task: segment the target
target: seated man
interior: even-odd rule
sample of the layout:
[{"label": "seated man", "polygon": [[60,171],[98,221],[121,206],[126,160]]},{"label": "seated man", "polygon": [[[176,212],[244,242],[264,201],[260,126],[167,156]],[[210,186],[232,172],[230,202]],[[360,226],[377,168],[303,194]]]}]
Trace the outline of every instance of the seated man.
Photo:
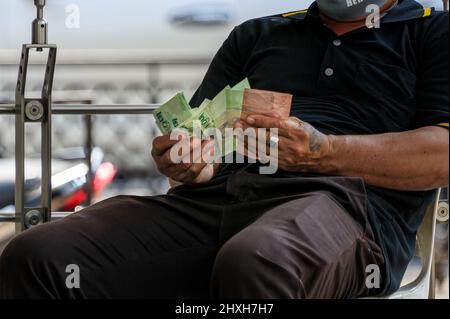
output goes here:
[{"label": "seated man", "polygon": [[[0,261],[0,297],[71,298],[349,298],[389,294],[397,290],[408,263],[413,256],[416,232],[423,218],[425,208],[435,196],[434,189],[448,184],[449,135],[448,130],[449,81],[448,56],[448,14],[434,12],[412,0],[346,1],[316,0],[308,10],[251,20],[235,28],[214,59],[203,82],[191,102],[196,107],[206,98],[212,99],[225,85],[234,85],[247,76],[253,88],[294,94],[291,118],[253,116],[236,126],[245,127],[279,128],[279,169],[275,175],[258,175],[259,164],[173,164],[170,158],[170,149],[176,142],[165,136],[155,138],[152,154],[161,172],[173,180],[184,184],[172,189],[167,195],[152,197],[121,196],[99,203],[63,220],[34,228],[16,237],[5,250]],[[76,263],[80,272],[80,287],[72,290],[66,286],[66,266]],[[377,266],[380,271],[380,283],[367,284],[367,278]],[[368,16],[368,8],[379,8],[379,16]]]}]

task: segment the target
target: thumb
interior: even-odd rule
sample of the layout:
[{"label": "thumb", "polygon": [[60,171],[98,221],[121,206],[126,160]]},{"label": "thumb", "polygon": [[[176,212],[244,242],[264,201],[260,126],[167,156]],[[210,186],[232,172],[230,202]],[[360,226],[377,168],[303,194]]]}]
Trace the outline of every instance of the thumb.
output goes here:
[{"label": "thumb", "polygon": [[214,165],[212,164],[207,164],[193,182],[196,183],[204,183],[209,181],[213,178],[214,174]]}]

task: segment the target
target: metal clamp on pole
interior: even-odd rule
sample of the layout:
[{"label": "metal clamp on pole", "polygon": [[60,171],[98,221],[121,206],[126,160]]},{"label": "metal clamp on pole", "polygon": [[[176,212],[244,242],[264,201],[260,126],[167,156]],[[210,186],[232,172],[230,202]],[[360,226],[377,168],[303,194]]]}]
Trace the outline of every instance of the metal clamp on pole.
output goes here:
[{"label": "metal clamp on pole", "polygon": [[[51,45],[47,44],[47,38],[48,26],[43,17],[43,11],[46,1],[44,0],[33,0],[37,10],[37,17],[32,24],[32,44],[24,44],[22,48],[15,99],[15,111],[16,121],[15,125],[16,133],[16,147],[15,151],[16,169],[15,201],[16,213],[16,234],[37,225],[51,220],[51,162],[52,158],[51,149],[51,99],[56,57],[57,49],[56,45]],[[41,169],[42,173],[41,192],[41,207],[35,207],[31,208],[25,207],[25,199],[24,195],[25,181],[25,124],[29,122],[41,123]],[[48,54],[44,82],[41,97],[36,99],[30,99],[25,97],[25,89],[27,77],[28,62],[30,51],[35,49],[38,53],[48,48]]]},{"label": "metal clamp on pole", "polygon": [[[43,17],[43,10],[47,0],[34,0],[34,3],[37,9],[37,18],[33,20],[32,27],[32,44],[39,44],[43,45],[47,44],[48,29],[48,25],[46,21]],[[39,52],[43,51],[43,48],[36,48]]]}]

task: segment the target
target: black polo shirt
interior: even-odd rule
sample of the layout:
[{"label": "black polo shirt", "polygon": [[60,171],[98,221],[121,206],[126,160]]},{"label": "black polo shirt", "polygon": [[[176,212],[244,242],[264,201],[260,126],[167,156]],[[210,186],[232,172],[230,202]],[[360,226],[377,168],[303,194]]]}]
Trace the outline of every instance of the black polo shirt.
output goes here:
[{"label": "black polo shirt", "polygon": [[[308,10],[251,20],[235,28],[215,57],[200,87],[191,101],[191,105],[198,106],[206,98],[211,99],[227,85],[234,85],[247,76],[253,88],[264,89],[294,94],[292,114],[327,134],[375,134],[407,131],[422,127],[439,125],[448,128],[449,108],[449,18],[448,13],[436,12],[412,0],[399,0],[398,4],[382,19],[380,28],[362,28],[337,37],[320,19],[318,5],[314,2]],[[371,223],[386,260],[382,293],[390,293],[398,288],[408,263],[414,252],[415,234],[423,218],[425,208],[433,198],[435,192],[403,192],[389,190],[366,185]],[[222,172],[242,169],[243,165],[224,165]],[[251,164],[244,169],[253,169]]]}]

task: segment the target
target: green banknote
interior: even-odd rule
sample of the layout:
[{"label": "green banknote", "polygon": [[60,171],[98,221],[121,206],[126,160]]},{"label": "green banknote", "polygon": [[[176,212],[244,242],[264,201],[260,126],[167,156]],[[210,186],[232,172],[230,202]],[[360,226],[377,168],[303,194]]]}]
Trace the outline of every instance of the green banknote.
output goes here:
[{"label": "green banknote", "polygon": [[225,138],[225,129],[233,127],[236,122],[240,119],[243,107],[244,91],[251,88],[248,79],[245,79],[233,87],[227,86],[212,100],[206,100],[197,108],[192,109],[189,105],[183,93],[178,94],[155,111],[155,117],[157,125],[163,134],[170,134],[173,130],[178,128],[187,130],[191,135],[194,134],[194,123],[200,123],[201,127],[201,134],[207,133],[206,135],[211,134],[210,128],[220,132],[221,136],[221,140],[217,142],[215,146],[216,154],[215,158],[227,155],[235,150],[235,141]]},{"label": "green banknote", "polygon": [[179,125],[179,128],[184,129],[192,133],[193,133],[194,126],[195,122],[200,123],[201,129],[204,130],[208,128],[214,127],[214,118],[209,109],[209,106],[212,102],[206,99],[199,107],[192,110],[192,116]]},{"label": "green banknote", "polygon": [[154,114],[155,119],[158,127],[163,134],[168,134],[187,120],[192,118],[193,114],[192,110],[187,101],[183,93],[178,93],[177,95],[157,109]]},{"label": "green banknote", "polygon": [[228,86],[220,92],[211,102],[208,106],[209,113],[213,116],[214,120],[215,128],[219,129],[221,132],[226,127],[227,123],[227,108],[226,99],[227,91],[231,88]]},{"label": "green banknote", "polygon": [[244,93],[245,89],[250,89],[250,85],[248,79],[246,79],[239,83],[231,89],[226,92],[227,123],[227,127],[233,127],[236,122],[240,119],[243,107]]},{"label": "green banknote", "polygon": [[233,87],[232,86],[232,90],[243,91],[245,91],[245,89],[250,89],[251,87],[248,78],[245,79],[241,81],[241,82],[237,84]]}]

